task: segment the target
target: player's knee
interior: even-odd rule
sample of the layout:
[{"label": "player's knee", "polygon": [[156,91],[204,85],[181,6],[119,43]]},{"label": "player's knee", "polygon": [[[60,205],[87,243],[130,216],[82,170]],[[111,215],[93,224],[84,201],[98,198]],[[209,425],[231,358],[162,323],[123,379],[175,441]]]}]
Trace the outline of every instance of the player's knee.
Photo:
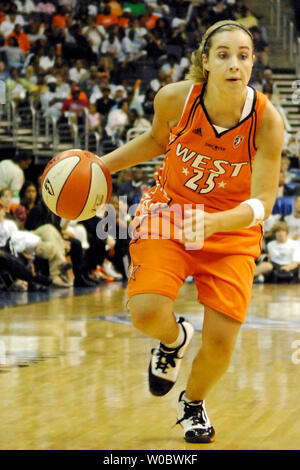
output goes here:
[{"label": "player's knee", "polygon": [[151,306],[143,307],[145,308],[140,308],[136,306],[134,306],[130,309],[132,324],[138,329],[142,331],[147,330],[150,325],[155,322],[155,320],[157,316],[157,311],[155,311]]},{"label": "player's knee", "polygon": [[149,294],[143,294],[139,295],[136,295],[131,298],[128,305],[130,310],[131,318],[133,325],[138,329],[146,332],[155,324],[160,321],[161,317],[161,313],[164,308],[164,303],[159,301],[155,295]]},{"label": "player's knee", "polygon": [[215,361],[219,361],[224,362],[230,361],[233,351],[234,351],[235,341],[233,341],[229,338],[227,338],[221,335],[217,335],[209,338],[203,344],[203,348],[209,357]]}]

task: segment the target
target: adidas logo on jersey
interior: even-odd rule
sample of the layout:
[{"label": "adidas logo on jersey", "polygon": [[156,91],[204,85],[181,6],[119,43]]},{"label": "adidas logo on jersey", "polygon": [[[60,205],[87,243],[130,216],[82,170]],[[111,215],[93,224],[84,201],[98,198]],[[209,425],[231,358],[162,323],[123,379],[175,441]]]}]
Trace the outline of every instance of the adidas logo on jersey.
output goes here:
[{"label": "adidas logo on jersey", "polygon": [[202,136],[202,129],[200,128],[196,128],[198,129],[194,129],[192,132],[200,136]]}]

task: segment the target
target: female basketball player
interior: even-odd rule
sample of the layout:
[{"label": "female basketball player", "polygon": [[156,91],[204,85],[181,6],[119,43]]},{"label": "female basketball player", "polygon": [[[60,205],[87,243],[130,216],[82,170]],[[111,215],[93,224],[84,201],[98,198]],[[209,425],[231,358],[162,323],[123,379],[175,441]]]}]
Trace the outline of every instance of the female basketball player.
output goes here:
[{"label": "female basketball player", "polygon": [[[152,129],[119,149],[103,157],[103,161],[112,173],[165,153],[164,165],[157,179],[156,186],[148,191],[142,200],[137,213],[139,217],[130,250],[132,262],[129,272],[128,295],[133,324],[142,332],[161,341],[153,352],[149,367],[150,391],[155,395],[165,395],[175,383],[183,354],[193,335],[193,326],[182,318],[177,322],[173,312],[173,303],[186,276],[193,275],[198,292],[198,301],[204,305],[204,319],[201,348],[194,360],[185,391],[180,394],[178,406],[178,422],[183,426],[186,442],[213,442],[215,432],[205,412],[204,401],[209,391],[227,370],[241,325],[244,321],[251,294],[255,258],[259,256],[262,233],[261,222],[270,215],[275,199],[279,177],[281,151],[283,139],[283,125],[281,117],[264,95],[248,86],[254,60],[252,34],[244,27],[232,21],[218,22],[208,29],[198,50],[194,55],[187,80],[165,86],[157,93],[154,104],[155,112]],[[199,214],[198,204],[204,204],[204,243],[201,249],[187,250],[187,243],[199,241],[199,237],[186,233],[181,240],[168,239],[161,234],[159,239],[151,239],[146,218],[171,209],[175,203],[181,207],[185,204],[193,205],[192,215]],[[190,226],[194,229],[194,217]]]}]

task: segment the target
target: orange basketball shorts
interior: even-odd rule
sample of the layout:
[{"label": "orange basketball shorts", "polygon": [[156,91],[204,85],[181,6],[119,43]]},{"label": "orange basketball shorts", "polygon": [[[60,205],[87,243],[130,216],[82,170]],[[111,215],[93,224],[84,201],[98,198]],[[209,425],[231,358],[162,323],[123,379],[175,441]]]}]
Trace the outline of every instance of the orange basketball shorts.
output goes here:
[{"label": "orange basketball shorts", "polygon": [[155,293],[164,295],[174,300],[178,297],[178,292],[188,275],[193,275],[198,294],[198,301],[203,304],[242,323],[244,322],[251,296],[255,263],[253,257],[247,255],[211,253],[204,250],[196,250],[190,251],[185,249],[184,245],[177,241],[164,239],[158,240],[140,239],[131,243],[130,247],[131,263],[128,278],[128,298],[138,294],[149,293]]}]

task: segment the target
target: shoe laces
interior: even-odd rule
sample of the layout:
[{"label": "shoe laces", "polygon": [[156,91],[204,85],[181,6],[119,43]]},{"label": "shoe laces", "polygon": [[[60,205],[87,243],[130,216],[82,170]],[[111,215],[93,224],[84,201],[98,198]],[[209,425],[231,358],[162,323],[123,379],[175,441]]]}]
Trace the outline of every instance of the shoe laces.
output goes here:
[{"label": "shoe laces", "polygon": [[160,346],[158,350],[153,349],[151,353],[155,353],[157,357],[157,361],[155,367],[156,370],[162,370],[163,373],[166,373],[168,367],[174,367],[176,366],[175,359],[180,359],[177,355],[178,349],[173,350],[169,352],[164,351]]},{"label": "shoe laces", "polygon": [[196,425],[207,426],[207,421],[205,411],[202,403],[201,401],[198,405],[187,403],[189,402],[184,401],[184,414],[182,418],[176,422],[176,425],[181,423],[182,421],[186,420],[190,420],[192,424],[192,425]]}]

